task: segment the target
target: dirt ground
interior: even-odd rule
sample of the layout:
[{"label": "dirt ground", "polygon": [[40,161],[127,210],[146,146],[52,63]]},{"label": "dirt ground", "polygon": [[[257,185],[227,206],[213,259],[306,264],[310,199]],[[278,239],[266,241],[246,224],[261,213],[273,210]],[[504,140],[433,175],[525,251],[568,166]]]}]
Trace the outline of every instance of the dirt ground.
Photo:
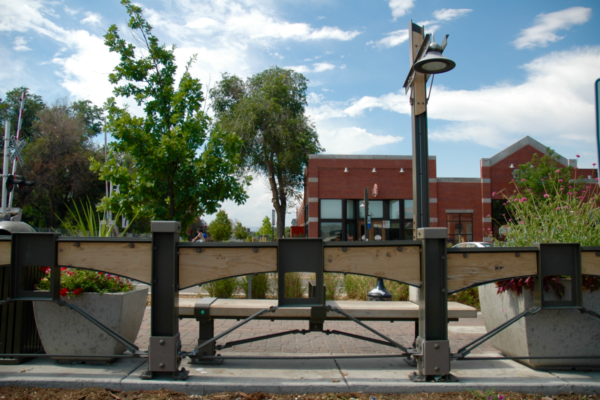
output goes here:
[{"label": "dirt ground", "polygon": [[215,400],[362,400],[438,400],[442,399],[455,400],[532,400],[536,399],[543,400],[577,400],[600,399],[599,395],[590,395],[566,394],[556,396],[546,397],[539,395],[508,392],[482,391],[473,390],[461,392],[445,393],[384,394],[350,393],[296,394],[284,394],[252,393],[248,394],[241,392],[229,393],[231,392],[216,393],[202,396],[198,395],[189,395],[168,390],[148,391],[126,391],[110,390],[101,388],[71,389],[27,388],[19,387],[0,387],[0,399],[47,400],[53,399],[68,400],[88,400],[103,399],[110,400],[133,399],[158,399],[165,400],[192,399]]}]

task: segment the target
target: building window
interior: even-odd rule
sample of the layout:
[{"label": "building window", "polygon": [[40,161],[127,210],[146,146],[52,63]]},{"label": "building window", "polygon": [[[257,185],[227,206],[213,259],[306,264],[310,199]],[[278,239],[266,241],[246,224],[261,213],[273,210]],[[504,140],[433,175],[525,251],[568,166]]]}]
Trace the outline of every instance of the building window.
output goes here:
[{"label": "building window", "polygon": [[473,213],[449,213],[447,216],[448,240],[451,244],[456,244],[466,242],[473,242]]},{"label": "building window", "polygon": [[398,219],[400,219],[400,200],[390,200],[389,203],[389,219],[393,220]]},{"label": "building window", "polygon": [[325,242],[330,241],[342,241],[342,221],[338,222],[320,222],[320,236]]},{"label": "building window", "polygon": [[[369,214],[373,220],[373,218],[382,218],[384,217],[383,212],[383,201],[379,200],[369,200],[368,204]],[[364,218],[364,207],[359,207],[359,218]]]},{"label": "building window", "polygon": [[508,224],[507,219],[509,219],[507,210],[505,205],[503,204],[507,201],[503,199],[492,199],[492,227],[493,237],[500,240],[505,241],[505,232]]},{"label": "building window", "polygon": [[320,203],[320,219],[342,219],[342,200],[332,199],[322,199]]},{"label": "building window", "polygon": [[354,204],[354,200],[346,200],[346,218],[352,220],[355,218]]}]

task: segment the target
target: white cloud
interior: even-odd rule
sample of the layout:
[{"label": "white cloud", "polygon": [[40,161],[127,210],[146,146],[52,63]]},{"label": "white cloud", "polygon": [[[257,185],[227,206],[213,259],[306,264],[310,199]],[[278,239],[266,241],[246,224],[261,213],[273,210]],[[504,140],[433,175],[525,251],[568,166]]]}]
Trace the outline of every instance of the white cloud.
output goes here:
[{"label": "white cloud", "polygon": [[89,12],[85,12],[86,18],[85,18],[80,21],[83,24],[88,24],[94,26],[101,26],[102,24],[101,19],[101,15],[97,13]]},{"label": "white cloud", "polygon": [[433,16],[435,17],[437,21],[448,21],[465,15],[472,11],[472,9],[441,9],[433,12]]},{"label": "white cloud", "polygon": [[312,73],[310,72],[316,73],[323,72],[329,70],[335,69],[336,65],[325,62],[320,63],[314,63],[312,69],[306,65],[292,66],[283,67],[303,74],[306,73]]},{"label": "white cloud", "polygon": [[350,154],[363,153],[372,147],[397,143],[403,140],[403,137],[388,135],[376,135],[368,132],[362,128],[351,126],[332,130],[322,129],[318,129],[320,144],[326,149],[326,153],[331,154]]},{"label": "white cloud", "polygon": [[16,51],[29,51],[32,49],[26,46],[27,42],[25,38],[21,36],[16,36],[14,42],[13,41],[14,47],[12,48]]},{"label": "white cloud", "polygon": [[535,25],[521,31],[520,35],[513,43],[517,49],[532,48],[539,46],[544,48],[550,42],[555,42],[564,38],[557,35],[555,31],[569,29],[574,25],[578,25],[586,23],[591,17],[592,12],[591,8],[579,7],[573,7],[567,9],[546,14],[542,13],[537,16],[535,21]]},{"label": "white cloud", "polygon": [[64,11],[71,15],[72,16],[76,15],[79,11],[79,10],[69,8],[68,6],[63,6]]},{"label": "white cloud", "polygon": [[366,45],[371,45],[382,48],[389,48],[394,47],[401,44],[409,39],[408,30],[406,29],[402,29],[400,30],[388,33],[386,37],[376,42],[372,41],[367,42]]},{"label": "white cloud", "polygon": [[[551,146],[562,145],[566,142],[576,142],[584,146],[595,145],[594,111],[594,95],[592,82],[597,78],[597,67],[600,63],[600,45],[553,53],[536,59],[522,67],[528,73],[525,82],[515,85],[499,84],[474,90],[451,90],[435,84],[428,107],[428,118],[436,121],[436,128],[430,128],[430,139],[441,141],[468,141],[495,148],[508,145],[527,135],[538,138]],[[321,124],[333,119],[361,117],[367,110],[378,108],[410,116],[409,98],[402,93],[388,93],[378,97],[366,96],[345,102],[328,102],[323,100],[319,103],[308,107],[307,111],[315,121]]]},{"label": "white cloud", "polygon": [[389,6],[392,11],[393,20],[395,20],[399,17],[406,15],[414,5],[414,0],[389,0]]}]

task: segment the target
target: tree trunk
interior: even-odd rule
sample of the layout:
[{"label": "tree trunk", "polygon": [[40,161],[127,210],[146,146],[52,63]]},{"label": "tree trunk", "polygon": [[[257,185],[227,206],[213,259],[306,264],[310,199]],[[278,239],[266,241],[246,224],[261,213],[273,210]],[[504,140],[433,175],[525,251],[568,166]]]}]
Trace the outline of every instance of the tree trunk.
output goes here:
[{"label": "tree trunk", "polygon": [[277,235],[276,235],[278,239],[284,237],[285,229],[285,219],[286,213],[285,202],[284,205],[280,205],[280,206],[276,208],[277,218]]}]

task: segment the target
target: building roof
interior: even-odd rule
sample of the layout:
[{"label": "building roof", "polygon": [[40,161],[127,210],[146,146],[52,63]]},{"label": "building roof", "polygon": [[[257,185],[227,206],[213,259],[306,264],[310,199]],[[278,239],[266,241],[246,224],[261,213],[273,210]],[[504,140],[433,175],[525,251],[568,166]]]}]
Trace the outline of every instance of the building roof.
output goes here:
[{"label": "building roof", "polygon": [[[529,136],[527,136],[513,144],[490,158],[482,158],[482,166],[491,166],[505,159],[528,145],[548,156],[547,147]],[[574,159],[568,160],[564,157],[558,154],[558,162],[565,166],[569,165],[576,166],[578,160]]]}]

